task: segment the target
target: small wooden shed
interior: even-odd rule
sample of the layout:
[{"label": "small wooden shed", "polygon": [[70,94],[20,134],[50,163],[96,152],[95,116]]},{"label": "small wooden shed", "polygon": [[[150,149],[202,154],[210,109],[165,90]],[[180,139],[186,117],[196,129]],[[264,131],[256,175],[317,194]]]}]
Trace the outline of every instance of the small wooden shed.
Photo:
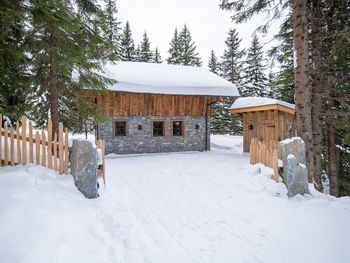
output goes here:
[{"label": "small wooden shed", "polygon": [[236,100],[231,107],[231,113],[242,116],[243,122],[243,152],[249,152],[251,139],[256,138],[261,141],[269,142],[273,141],[277,142],[295,135],[295,105],[282,101],[270,98],[254,97],[241,97]]}]

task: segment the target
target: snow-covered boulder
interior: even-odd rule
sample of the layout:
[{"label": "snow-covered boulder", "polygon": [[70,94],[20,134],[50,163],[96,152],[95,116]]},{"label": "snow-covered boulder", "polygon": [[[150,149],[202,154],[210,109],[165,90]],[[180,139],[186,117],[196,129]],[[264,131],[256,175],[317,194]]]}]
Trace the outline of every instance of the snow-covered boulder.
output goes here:
[{"label": "snow-covered boulder", "polygon": [[71,155],[71,173],[73,176],[76,186],[81,193],[87,198],[96,198],[99,196],[98,191],[98,158],[97,149],[90,141],[86,140],[73,140],[73,143]]},{"label": "snow-covered boulder", "polygon": [[281,178],[286,185],[288,190],[288,195],[289,197],[293,196],[297,194],[302,194],[309,193],[308,184],[308,176],[306,166],[305,167],[306,160],[305,143],[301,138],[297,137],[292,137],[294,138],[284,140],[279,142],[278,149],[278,156],[280,165],[283,169],[279,169]]}]

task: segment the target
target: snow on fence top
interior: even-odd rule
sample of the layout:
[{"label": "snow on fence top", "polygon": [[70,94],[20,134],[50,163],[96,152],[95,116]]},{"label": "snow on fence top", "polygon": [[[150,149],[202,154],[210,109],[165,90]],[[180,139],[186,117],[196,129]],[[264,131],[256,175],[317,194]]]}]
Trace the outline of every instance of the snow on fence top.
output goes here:
[{"label": "snow on fence top", "polygon": [[290,103],[275,99],[263,97],[240,97],[232,104],[231,109],[239,109],[255,107],[263,106],[278,105],[282,106],[295,110],[295,105]]},{"label": "snow on fence top", "polygon": [[115,65],[109,64],[105,65],[104,71],[106,76],[118,81],[116,84],[110,85],[109,89],[115,91],[122,91],[140,93],[164,94],[175,95],[197,95],[220,96],[225,96],[238,97],[239,93],[236,87],[230,82],[203,68],[197,67],[174,65],[157,64],[153,63],[131,62],[123,62],[119,61]]}]

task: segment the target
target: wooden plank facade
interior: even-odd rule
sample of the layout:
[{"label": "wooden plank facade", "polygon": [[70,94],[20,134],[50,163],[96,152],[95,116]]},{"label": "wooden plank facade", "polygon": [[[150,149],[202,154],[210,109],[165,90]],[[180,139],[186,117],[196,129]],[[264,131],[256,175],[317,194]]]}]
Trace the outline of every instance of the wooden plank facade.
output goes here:
[{"label": "wooden plank facade", "polygon": [[242,116],[243,122],[243,152],[249,152],[251,140],[255,137],[258,141],[262,141],[266,143],[276,143],[287,138],[294,135],[295,125],[295,115],[294,110],[290,109],[284,109],[284,107],[277,107],[277,105],[270,105],[272,106],[257,107],[253,107],[244,109],[240,109],[232,110],[232,113],[238,114]]},{"label": "wooden plank facade", "polygon": [[210,106],[207,105],[216,100],[216,98],[205,96],[194,96],[172,95],[164,95],[140,93],[116,92],[111,91],[109,92],[94,94],[90,93],[85,95],[99,107],[106,116],[203,116],[210,115]]}]

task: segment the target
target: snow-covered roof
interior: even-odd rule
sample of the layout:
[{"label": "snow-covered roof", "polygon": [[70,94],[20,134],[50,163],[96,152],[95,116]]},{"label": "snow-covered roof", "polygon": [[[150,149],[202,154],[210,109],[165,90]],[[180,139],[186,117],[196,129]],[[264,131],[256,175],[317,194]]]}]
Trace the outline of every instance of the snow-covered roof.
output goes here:
[{"label": "snow-covered roof", "polygon": [[263,97],[240,97],[232,104],[231,109],[234,110],[250,108],[264,106],[277,105],[285,107],[291,109],[291,110],[295,110],[295,105],[290,103],[275,99]]},{"label": "snow-covered roof", "polygon": [[204,68],[187,66],[172,65],[138,62],[116,62],[116,64],[109,64],[105,65],[104,70],[106,77],[107,77],[117,80],[117,83],[109,86],[109,89],[113,91],[120,91],[140,93],[165,94],[178,95],[197,95],[220,96],[227,96],[238,97],[239,93],[236,87],[230,82]]}]

